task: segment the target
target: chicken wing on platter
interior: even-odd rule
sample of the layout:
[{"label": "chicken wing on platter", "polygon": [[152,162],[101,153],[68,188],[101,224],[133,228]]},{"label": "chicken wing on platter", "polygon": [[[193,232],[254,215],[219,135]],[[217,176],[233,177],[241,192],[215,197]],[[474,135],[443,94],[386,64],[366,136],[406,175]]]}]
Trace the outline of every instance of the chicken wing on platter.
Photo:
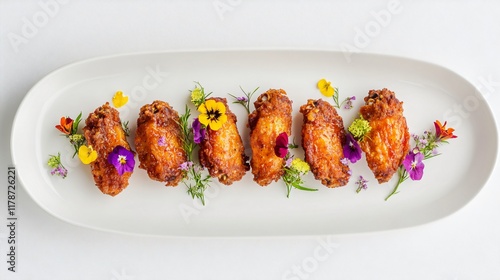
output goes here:
[{"label": "chicken wing on platter", "polygon": [[206,129],[205,137],[200,144],[199,157],[201,165],[207,168],[211,177],[216,177],[222,183],[226,185],[230,185],[234,182],[240,180],[249,169],[248,159],[244,152],[244,145],[236,125],[237,119],[234,113],[230,111],[225,98],[208,98],[207,101],[212,100],[223,103],[226,109],[225,113],[227,117],[227,121],[218,130]]},{"label": "chicken wing on platter", "polygon": [[311,166],[311,171],[317,180],[321,180],[322,184],[330,188],[347,185],[350,177],[349,167],[340,161],[344,158],[343,147],[346,140],[344,127],[342,118],[338,115],[336,109],[329,103],[320,99],[314,100],[309,99],[307,104],[300,106],[300,111],[303,115],[304,122],[302,128],[302,143],[305,153],[305,161]]},{"label": "chicken wing on platter", "polygon": [[137,127],[135,139],[135,144],[140,163],[139,168],[145,169],[151,179],[166,183],[166,186],[177,186],[183,178],[183,172],[180,168],[181,164],[187,161],[187,155],[183,148],[182,135],[179,114],[166,102],[157,100],[150,104],[144,105],[140,110],[139,116],[137,120]]},{"label": "chicken wing on platter", "polygon": [[365,155],[369,167],[372,171],[379,183],[383,183],[389,181],[397,170],[410,149],[410,135],[406,121],[403,112],[403,103],[397,99],[394,92],[385,88],[381,90],[370,90],[368,94],[364,99],[365,105],[360,108],[360,113],[363,119],[368,121],[371,129],[363,138],[359,143]]},{"label": "chicken wing on platter", "polygon": [[260,95],[254,103],[255,109],[249,116],[250,138],[250,144],[252,152],[251,166],[255,182],[262,186],[267,186],[273,181],[280,179],[284,172],[283,168],[285,160],[275,155],[275,150],[276,140],[279,134],[285,131],[287,135],[291,135],[292,114],[292,102],[287,96],[286,92],[281,89],[271,89]]},{"label": "chicken wing on platter", "polygon": [[[97,108],[94,112],[89,114],[83,131],[87,144],[93,148],[97,153],[97,159],[90,163],[93,176],[96,186],[100,189],[102,193],[114,196],[118,194],[128,186],[128,180],[133,172],[124,172],[121,176],[116,167],[108,161],[108,156],[112,153],[115,148],[121,146],[130,152],[131,150],[121,123],[119,116],[119,112],[107,103],[102,106]],[[134,153],[130,153],[132,157]]]}]

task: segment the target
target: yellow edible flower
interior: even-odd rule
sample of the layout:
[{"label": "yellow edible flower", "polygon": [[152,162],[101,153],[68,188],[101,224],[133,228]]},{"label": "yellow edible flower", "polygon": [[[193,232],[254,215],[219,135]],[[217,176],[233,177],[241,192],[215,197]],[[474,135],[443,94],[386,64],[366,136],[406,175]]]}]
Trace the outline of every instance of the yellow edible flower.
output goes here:
[{"label": "yellow edible flower", "polygon": [[201,104],[203,103],[204,99],[204,92],[198,87],[197,87],[191,91],[191,102],[197,107]]},{"label": "yellow edible flower", "polygon": [[322,94],[327,97],[332,97],[335,93],[335,88],[331,86],[331,82],[326,80],[327,79],[322,79],[318,81],[317,86]]},{"label": "yellow edible flower", "polygon": [[93,150],[92,146],[87,146],[83,145],[79,147],[78,154],[79,158],[83,164],[89,164],[97,159],[97,152],[94,150]]},{"label": "yellow edible flower", "polygon": [[348,130],[353,136],[356,140],[362,141],[365,135],[369,133],[371,131],[371,127],[369,121],[365,120],[360,114],[360,117],[354,120],[352,124],[348,127]]},{"label": "yellow edible flower", "polygon": [[291,164],[291,167],[299,172],[304,174],[310,171],[310,167],[308,163],[303,160],[299,158],[294,158]]},{"label": "yellow edible flower", "polygon": [[128,101],[129,97],[124,95],[122,91],[117,91],[113,97],[112,100],[114,107],[119,108],[125,105]]},{"label": "yellow edible flower", "polygon": [[198,119],[199,119],[200,123],[209,128],[213,130],[217,130],[221,128],[223,124],[227,121],[226,108],[222,102],[218,102],[214,100],[208,100],[202,104],[198,107],[198,111],[201,113]]}]

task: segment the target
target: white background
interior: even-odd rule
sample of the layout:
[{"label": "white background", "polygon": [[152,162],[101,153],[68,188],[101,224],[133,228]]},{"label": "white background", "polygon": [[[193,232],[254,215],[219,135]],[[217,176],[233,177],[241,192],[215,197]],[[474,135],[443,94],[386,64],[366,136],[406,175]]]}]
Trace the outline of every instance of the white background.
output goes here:
[{"label": "white background", "polygon": [[[451,69],[477,86],[494,111],[500,109],[500,2],[488,1],[351,1],[273,1],[227,0],[169,1],[48,1],[4,1],[0,1],[0,107],[0,166],[5,179],[7,166],[11,165],[10,150],[10,132],[14,114],[24,96],[37,81],[57,68],[72,62],[97,56],[144,51],[222,49],[316,49],[369,52],[406,56],[439,64]],[[137,279],[454,279],[500,279],[500,203],[499,174],[493,174],[488,183],[474,200],[455,214],[443,220],[416,228],[387,232],[348,236],[328,236],[291,238],[213,239],[164,238],[121,235],[81,228],[56,219],[37,206],[21,187],[17,187],[17,273],[7,271],[7,209],[6,187],[0,193],[0,242],[0,279]],[[31,128],[26,127],[27,137]]]}]

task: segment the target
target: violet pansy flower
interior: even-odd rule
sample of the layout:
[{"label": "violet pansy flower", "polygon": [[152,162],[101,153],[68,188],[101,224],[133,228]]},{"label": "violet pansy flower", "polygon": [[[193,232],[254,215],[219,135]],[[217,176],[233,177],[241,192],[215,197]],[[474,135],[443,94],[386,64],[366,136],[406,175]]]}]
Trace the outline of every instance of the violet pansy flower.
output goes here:
[{"label": "violet pansy flower", "polygon": [[405,169],[409,174],[411,179],[414,180],[419,180],[421,179],[423,175],[423,171],[425,166],[423,162],[424,156],[418,149],[412,149],[405,158],[402,163]]},{"label": "violet pansy flower", "polygon": [[135,164],[134,154],[123,146],[117,145],[113,150],[108,156],[107,161],[115,167],[121,177],[125,172],[132,172],[134,168]]},{"label": "violet pansy flower", "polygon": [[350,133],[346,133],[346,141],[343,147],[343,153],[345,158],[349,159],[350,162],[353,163],[357,162],[361,157],[362,152],[359,144]]},{"label": "violet pansy flower", "polygon": [[193,139],[194,143],[199,144],[204,140],[205,136],[205,127],[204,129],[198,118],[195,118],[192,124],[193,132]]}]

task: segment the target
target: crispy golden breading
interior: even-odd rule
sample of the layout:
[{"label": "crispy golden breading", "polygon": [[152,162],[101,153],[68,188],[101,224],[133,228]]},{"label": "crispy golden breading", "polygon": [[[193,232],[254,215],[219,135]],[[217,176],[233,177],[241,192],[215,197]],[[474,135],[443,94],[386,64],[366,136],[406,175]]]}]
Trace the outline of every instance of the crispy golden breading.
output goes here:
[{"label": "crispy golden breading", "polygon": [[361,116],[370,123],[371,130],[360,143],[361,148],[365,154],[368,165],[374,174],[379,183],[383,183],[389,181],[398,168],[409,151],[410,145],[409,146],[410,135],[405,118],[403,115],[403,102],[401,102],[395,97],[395,93],[385,88],[381,90],[370,90],[368,94],[364,99],[365,105],[361,107],[360,112]]},{"label": "crispy golden breading", "polygon": [[115,196],[128,186],[128,180],[133,172],[126,172],[120,176],[114,166],[107,160],[108,156],[116,146],[122,146],[129,150],[131,149],[127,141],[126,136],[121,124],[118,111],[110,106],[108,102],[97,109],[87,117],[85,127],[83,128],[84,136],[87,142],[87,146],[91,146],[97,152],[98,156],[96,160],[90,164],[95,183],[102,193]]},{"label": "crispy golden breading", "polygon": [[274,149],[277,137],[280,133],[285,132],[289,135],[291,134],[292,114],[292,102],[287,96],[285,91],[281,89],[271,89],[260,95],[254,103],[255,109],[249,116],[250,138],[250,143],[252,151],[251,167],[254,179],[259,185],[264,186],[268,185],[273,181],[277,181],[284,173],[283,168],[285,160],[275,155]]},{"label": "crispy golden breading", "polygon": [[225,98],[209,98],[206,100],[214,100],[223,103],[226,108],[227,122],[224,123],[221,128],[216,131],[211,129],[206,129],[205,139],[200,144],[199,157],[201,165],[208,169],[210,176],[218,178],[219,182],[229,186],[234,182],[240,180],[249,169],[248,159],[244,152],[244,146],[236,125],[237,119],[234,113],[230,111]]},{"label": "crispy golden breading", "polygon": [[343,150],[343,146],[345,142],[345,132],[342,119],[337,113],[336,109],[329,103],[320,99],[316,100],[309,99],[307,104],[301,106],[299,111],[303,114],[304,120],[302,128],[302,143],[305,153],[305,161],[311,166],[311,171],[317,180],[321,180],[322,185],[332,188],[346,185],[350,179],[349,167],[341,162],[344,157]]},{"label": "crispy golden breading", "polygon": [[145,169],[151,179],[166,183],[166,186],[177,186],[179,182],[183,179],[183,173],[179,166],[188,160],[182,144],[182,135],[179,114],[168,103],[156,100],[151,104],[147,104],[142,107],[137,122],[137,127],[135,139],[135,144],[140,163],[139,168]]}]

